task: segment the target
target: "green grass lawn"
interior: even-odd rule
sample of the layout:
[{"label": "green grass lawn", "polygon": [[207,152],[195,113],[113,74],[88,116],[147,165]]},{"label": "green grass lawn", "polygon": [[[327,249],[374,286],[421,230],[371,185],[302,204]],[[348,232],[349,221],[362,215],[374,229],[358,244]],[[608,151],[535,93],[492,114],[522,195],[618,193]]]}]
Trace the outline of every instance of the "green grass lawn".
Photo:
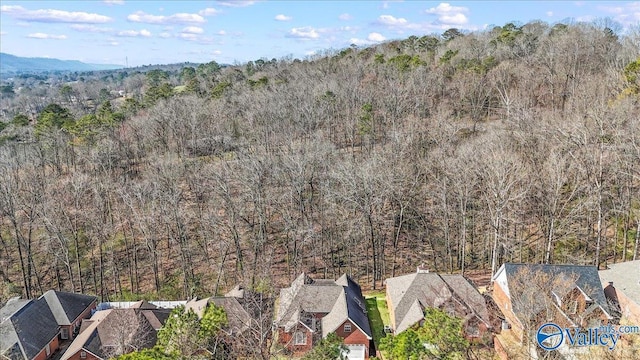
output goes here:
[{"label": "green grass lawn", "polygon": [[374,344],[378,347],[380,338],[384,336],[383,332],[384,326],[390,324],[389,314],[384,292],[379,291],[377,292],[370,292],[364,295],[370,324],[374,339]]}]

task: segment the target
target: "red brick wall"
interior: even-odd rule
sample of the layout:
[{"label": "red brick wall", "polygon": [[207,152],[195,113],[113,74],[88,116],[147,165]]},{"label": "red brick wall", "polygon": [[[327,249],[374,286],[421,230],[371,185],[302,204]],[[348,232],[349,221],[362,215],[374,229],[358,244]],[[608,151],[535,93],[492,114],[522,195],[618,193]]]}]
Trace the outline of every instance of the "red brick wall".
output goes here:
[{"label": "red brick wall", "polygon": [[[297,355],[303,354],[308,351],[313,347],[313,343],[312,334],[308,329],[300,325],[297,329],[293,329],[289,332],[285,332],[283,328],[278,328],[278,342],[286,348],[293,353]],[[294,340],[294,334],[298,331],[304,332],[306,337],[306,344],[302,345],[295,345]]]},{"label": "red brick wall", "polygon": [[[102,359],[95,356],[91,353],[87,351],[83,350],[81,350],[79,351],[78,351],[70,357],[69,356],[69,360],[102,360]],[[81,351],[86,351],[85,352],[86,354],[86,358],[84,359],[81,358]]]},{"label": "red brick wall", "polygon": [[[354,324],[348,320],[341,325],[336,329],[335,334],[344,339],[344,343],[348,345],[350,344],[359,345],[363,345],[367,348],[366,357],[369,357],[368,351],[369,347],[369,340],[365,334]],[[345,332],[344,330],[344,324],[351,324],[351,332]]]},{"label": "red brick wall", "polygon": [[90,318],[92,310],[93,310],[97,307],[97,303],[95,300],[87,309],[74,320],[73,319],[72,323],[69,328],[70,339],[74,338],[73,337],[73,333],[75,327],[79,328],[83,319],[87,319]]},{"label": "red brick wall", "polygon": [[65,327],[68,331],[70,341],[74,338],[73,333],[74,335],[74,329],[76,328],[80,329],[81,321],[84,319],[88,319],[91,315],[91,311],[96,308],[97,304],[95,300],[88,308],[75,319],[72,320],[70,325],[60,326],[61,329]]},{"label": "red brick wall", "polygon": [[[475,317],[470,318],[464,325],[465,331],[465,337],[468,341],[473,342],[482,342],[488,334],[489,330],[487,325]],[[477,336],[473,336],[465,330],[468,326],[473,326],[477,327],[479,331]]]},{"label": "red brick wall", "polygon": [[622,319],[627,320],[631,324],[640,324],[640,304],[636,304],[623,294],[620,294],[619,297],[620,305],[623,312],[622,315]]},{"label": "red brick wall", "polygon": [[522,327],[517,318],[513,312],[510,300],[499,284],[496,282],[493,289],[492,296],[496,304],[502,312],[507,320],[511,326],[511,330],[516,338],[522,341],[523,335],[523,331]]},{"label": "red brick wall", "polygon": [[501,360],[508,360],[509,356],[505,348],[500,341],[499,337],[495,337],[494,342],[494,349]]},{"label": "red brick wall", "polygon": [[616,293],[620,307],[621,311],[621,323],[637,325],[640,324],[640,305],[633,302],[621,291],[616,291]]},{"label": "red brick wall", "polygon": [[[53,338],[49,344],[50,348],[50,356],[58,349],[59,345],[59,341],[57,336]],[[47,359],[46,351],[47,350],[43,348],[33,359],[34,360],[43,360]]]}]

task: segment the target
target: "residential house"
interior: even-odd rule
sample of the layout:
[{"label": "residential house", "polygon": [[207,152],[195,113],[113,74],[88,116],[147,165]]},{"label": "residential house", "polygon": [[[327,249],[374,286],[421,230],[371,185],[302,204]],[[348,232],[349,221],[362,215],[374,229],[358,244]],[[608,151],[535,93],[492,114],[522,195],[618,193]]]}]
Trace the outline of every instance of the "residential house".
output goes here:
[{"label": "residential house", "polygon": [[72,337],[79,328],[81,320],[90,316],[91,311],[96,307],[97,297],[80,294],[49,290],[37,299],[31,300],[21,300],[17,298],[10,300],[0,311],[0,354],[10,359],[45,359],[58,349],[59,343]]},{"label": "residential house", "polygon": [[206,307],[210,304],[223,308],[227,317],[228,325],[226,329],[227,334],[230,336],[236,335],[248,330],[251,325],[251,318],[249,314],[240,303],[237,298],[229,296],[223,297],[211,297],[199,300],[195,299],[188,301],[185,305],[185,311],[193,310],[200,319],[204,314]]},{"label": "residential house", "polygon": [[493,286],[492,296],[505,317],[504,330],[509,328],[515,339],[522,343],[525,336],[547,322],[553,322],[562,327],[585,327],[605,324],[612,319],[597,271],[596,266],[530,264],[516,264],[506,263],[501,266],[492,278]]},{"label": "residential house", "polygon": [[640,324],[640,260],[636,260],[615,264],[609,265],[608,269],[599,271],[599,275],[604,288],[605,297],[611,306],[615,308],[614,315],[620,321],[627,324],[632,324],[636,325]]},{"label": "residential house", "polygon": [[446,310],[449,314],[463,319],[463,329],[468,341],[478,341],[491,334],[492,327],[485,299],[471,283],[461,275],[442,275],[430,272],[419,266],[416,273],[385,279],[386,289],[386,296],[390,317],[391,327],[396,335],[423,322],[425,308],[436,308]]},{"label": "residential house", "polygon": [[122,354],[153,347],[157,340],[157,333],[166,321],[171,310],[158,308],[146,302],[138,302],[131,308],[116,308],[97,311],[91,318],[82,322],[81,331],[62,356],[62,360],[76,360],[80,359],[103,360]]},{"label": "residential house", "polygon": [[337,280],[321,279],[313,279],[303,273],[292,282],[290,287],[281,289],[278,310],[275,322],[277,341],[295,355],[301,355],[308,351],[331,333],[335,333],[342,338],[349,351],[347,355],[349,359],[366,359],[374,352],[372,332],[370,327],[364,299],[359,285],[346,274]]},{"label": "residential house", "polygon": [[59,348],[59,327],[53,314],[44,297],[38,299],[30,300],[22,300],[18,298],[11,299],[0,311],[0,359],[23,360],[43,360],[48,358]]},{"label": "residential house", "polygon": [[73,339],[79,330],[82,320],[90,317],[92,311],[97,307],[97,297],[83,294],[50,290],[42,294],[50,308],[60,329],[60,340]]}]

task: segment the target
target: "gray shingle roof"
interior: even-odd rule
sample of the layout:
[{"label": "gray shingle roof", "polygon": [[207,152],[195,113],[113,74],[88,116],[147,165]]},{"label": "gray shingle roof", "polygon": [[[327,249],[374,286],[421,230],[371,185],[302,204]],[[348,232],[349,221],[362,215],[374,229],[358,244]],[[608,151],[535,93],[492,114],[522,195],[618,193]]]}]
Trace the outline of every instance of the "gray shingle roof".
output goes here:
[{"label": "gray shingle roof", "polygon": [[149,348],[154,346],[157,340],[157,331],[164,323],[168,317],[171,310],[165,309],[118,308],[99,311],[94,314],[90,320],[85,321],[81,331],[60,359],[68,359],[83,348],[102,358],[109,357],[105,352],[105,348],[117,346],[122,336],[126,334],[128,343],[133,343],[142,348]]},{"label": "gray shingle roof", "polygon": [[0,322],[3,322],[17,311],[31,301],[29,300],[20,299],[20,297],[15,297],[8,300],[6,304],[0,309]]},{"label": "gray shingle roof", "polygon": [[337,280],[322,279],[316,280],[311,279],[303,273],[292,282],[292,286],[281,290],[279,310],[276,320],[276,324],[288,330],[299,322],[301,312],[326,314],[322,320],[322,331],[324,337],[335,330],[348,319],[361,329],[368,337],[372,337],[364,300],[359,285],[345,274]]},{"label": "gray shingle roof", "polygon": [[250,327],[251,318],[248,312],[240,303],[236,297],[228,296],[223,297],[210,297],[199,300],[195,299],[188,301],[185,305],[185,311],[191,310],[201,318],[204,314],[205,309],[208,304],[213,304],[224,309],[227,317],[228,325],[228,329],[233,333],[239,333],[245,331]]},{"label": "gray shingle roof", "polygon": [[422,320],[424,316],[423,309],[429,307],[439,307],[446,302],[454,298],[472,313],[490,326],[490,320],[488,310],[484,298],[470,282],[461,275],[440,275],[436,273],[417,272],[411,274],[390,278],[385,281],[389,298],[394,314],[394,322],[393,327],[396,333],[400,333]]},{"label": "gray shingle roof", "polygon": [[390,306],[394,308],[395,321],[392,325],[397,334],[399,333],[423,319],[423,311],[416,311],[418,305],[420,308],[433,307],[438,307],[452,296],[447,285],[437,273],[423,273],[421,272],[390,278],[385,281],[387,289],[391,302]]},{"label": "gray shingle roof", "polygon": [[483,321],[488,325],[490,325],[490,317],[485,298],[479,292],[463,275],[441,275],[442,279],[446,282],[450,290]]},{"label": "gray shingle roof", "polygon": [[49,290],[42,296],[49,305],[58,325],[69,325],[73,322],[89,307],[95,302],[96,302],[98,297],[81,294]]},{"label": "gray shingle roof", "polygon": [[344,291],[342,287],[337,285],[333,280],[329,281],[313,280],[303,273],[293,281],[291,287],[282,289],[281,288],[278,314],[276,320],[277,326],[282,326],[288,329],[298,323],[300,312],[317,313],[329,313],[333,308],[340,293]]},{"label": "gray shingle roof", "polygon": [[212,297],[209,301],[219,307],[223,308],[226,314],[228,323],[228,329],[235,334],[246,331],[251,326],[251,319],[247,311],[242,306],[235,297]]},{"label": "gray shingle roof", "polygon": [[613,282],[613,286],[631,300],[640,306],[640,260],[637,260],[614,264],[609,265],[607,270],[598,271],[602,284],[606,286],[609,282]]},{"label": "gray shingle roof", "polygon": [[[601,307],[609,317],[609,308],[596,267],[587,265],[560,265],[538,264],[519,264],[505,263],[494,276],[494,280],[504,270],[507,280],[516,278],[522,274],[534,274],[538,273],[543,274],[552,281],[549,285],[551,291],[561,297],[565,295],[577,287],[594,301],[591,307]],[[511,298],[525,296],[529,296],[533,299],[538,295],[533,288],[520,289],[514,286],[508,285],[508,290]],[[527,320],[523,309],[519,309],[519,301],[512,304],[514,313],[523,320]],[[531,303],[525,301],[522,303]]]},{"label": "gray shingle roof", "polygon": [[12,353],[15,359],[30,359],[36,356],[53,338],[57,336],[59,329],[54,316],[45,300],[41,298],[36,300],[32,300],[18,310],[0,324],[0,353]]}]

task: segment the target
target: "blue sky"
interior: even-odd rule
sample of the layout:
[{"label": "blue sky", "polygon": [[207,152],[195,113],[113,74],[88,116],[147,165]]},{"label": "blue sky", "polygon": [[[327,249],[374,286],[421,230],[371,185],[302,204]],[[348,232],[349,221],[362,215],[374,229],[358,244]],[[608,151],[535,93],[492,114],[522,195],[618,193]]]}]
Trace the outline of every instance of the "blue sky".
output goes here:
[{"label": "blue sky", "polygon": [[0,0],[0,51],[20,56],[71,59],[87,62],[125,65],[125,58],[130,66],[183,62],[206,62],[235,63],[262,58],[303,57],[329,49],[341,49],[351,44],[366,45],[388,40],[442,32],[451,27],[467,30],[480,30],[492,25],[502,25],[511,21],[525,23],[534,19],[554,23],[569,18],[579,21],[587,21],[607,17],[619,22],[623,31],[640,23],[640,2],[580,1],[469,1],[465,2],[411,1],[257,1],[235,0],[205,1],[135,1],[123,0],[85,1],[8,1]]}]

